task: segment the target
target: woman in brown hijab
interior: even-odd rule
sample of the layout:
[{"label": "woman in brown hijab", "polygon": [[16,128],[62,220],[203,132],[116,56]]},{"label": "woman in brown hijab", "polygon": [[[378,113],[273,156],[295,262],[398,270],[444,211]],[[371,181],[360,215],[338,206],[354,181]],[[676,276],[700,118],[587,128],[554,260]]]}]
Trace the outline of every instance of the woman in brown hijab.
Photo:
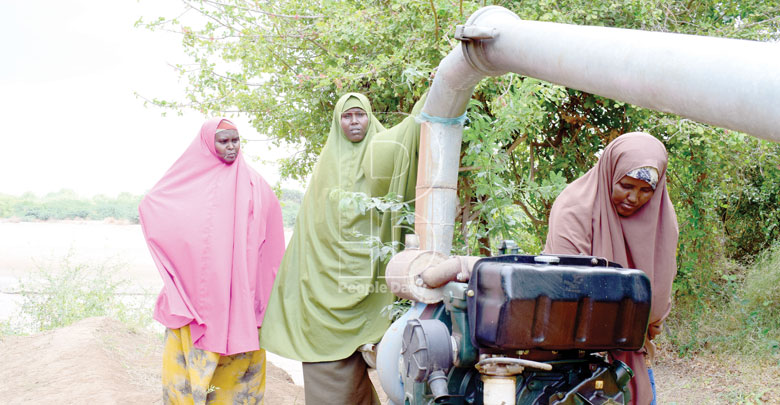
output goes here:
[{"label": "woman in brown hijab", "polygon": [[632,404],[647,405],[655,402],[651,366],[655,347],[651,340],[661,331],[663,321],[670,313],[672,281],[676,273],[676,250],[678,235],[676,215],[666,188],[667,153],[661,142],[646,133],[628,133],[617,138],[607,146],[597,164],[584,175],[567,186],[553,204],[549,221],[549,231],[544,251],[550,254],[582,254],[602,257],[627,267],[643,270],[650,279],[652,287],[652,304],[647,338],[643,349],[636,352],[614,351],[610,353],[612,357],[629,365],[636,375],[630,382]]}]

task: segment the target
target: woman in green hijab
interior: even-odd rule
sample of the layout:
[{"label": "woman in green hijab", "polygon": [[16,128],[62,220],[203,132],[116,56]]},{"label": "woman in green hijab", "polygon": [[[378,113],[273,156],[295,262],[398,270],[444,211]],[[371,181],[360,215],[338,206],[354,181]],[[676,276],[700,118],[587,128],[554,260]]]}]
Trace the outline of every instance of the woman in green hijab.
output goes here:
[{"label": "woman in green hijab", "polygon": [[307,403],[360,404],[379,403],[376,392],[368,377],[366,363],[357,349],[364,344],[378,342],[389,325],[389,319],[379,313],[394,300],[384,282],[384,268],[379,259],[371,256],[371,239],[380,238],[382,217],[374,210],[363,212],[345,196],[355,193],[372,194],[363,167],[366,148],[376,133],[385,129],[374,116],[368,98],[358,93],[347,93],[339,99],[334,110],[329,136],[312,175],[270,298],[260,338],[262,347],[273,353],[303,362],[304,385]]}]

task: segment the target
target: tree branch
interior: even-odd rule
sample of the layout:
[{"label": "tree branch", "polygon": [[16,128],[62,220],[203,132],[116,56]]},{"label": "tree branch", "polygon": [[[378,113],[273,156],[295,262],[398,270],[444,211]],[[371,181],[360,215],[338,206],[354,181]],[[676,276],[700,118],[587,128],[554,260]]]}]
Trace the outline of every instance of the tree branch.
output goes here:
[{"label": "tree branch", "polygon": [[517,138],[516,138],[514,142],[507,148],[506,152],[507,154],[511,154],[513,150],[518,147],[520,143],[527,139],[527,135],[523,135]]},{"label": "tree branch", "polygon": [[533,182],[535,177],[535,161],[534,163],[535,153],[534,155],[535,148],[532,144],[529,148],[530,162],[529,177],[529,181]]},{"label": "tree branch", "polygon": [[531,213],[525,204],[520,200],[514,200],[514,203],[520,207],[531,221],[536,225],[543,225],[547,223],[538,219],[532,214]]},{"label": "tree branch", "polygon": [[434,2],[433,0],[430,0],[430,5],[431,7],[435,25],[435,39],[439,39],[439,32],[440,28],[439,25],[438,18]]},{"label": "tree branch", "polygon": [[203,2],[219,7],[230,7],[246,11],[254,12],[266,15],[273,17],[291,19],[297,20],[302,19],[315,19],[324,18],[324,15],[294,15],[280,14],[269,12],[259,9],[255,9],[233,5],[230,5],[213,0],[204,0]]}]

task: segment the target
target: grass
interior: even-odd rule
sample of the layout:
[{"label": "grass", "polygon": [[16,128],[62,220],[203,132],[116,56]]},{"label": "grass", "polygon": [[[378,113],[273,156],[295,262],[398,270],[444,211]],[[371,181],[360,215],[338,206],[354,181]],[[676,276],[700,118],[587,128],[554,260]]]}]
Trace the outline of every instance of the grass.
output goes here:
[{"label": "grass", "polygon": [[656,379],[660,404],[674,404],[683,405],[707,403],[718,404],[751,404],[780,403],[780,364],[759,364],[748,356],[738,354],[701,351],[696,355],[683,358],[662,343],[659,347],[656,366],[657,375]]},{"label": "grass", "polygon": [[682,308],[675,308],[668,322],[669,330],[665,339],[682,355],[696,355],[704,352],[730,354],[744,356],[761,365],[780,366],[780,242],[773,247],[760,254],[750,266],[745,269],[742,276],[729,279],[725,291],[729,291],[727,299],[718,299],[709,301],[701,300],[698,305],[688,305]]},{"label": "grass", "polygon": [[69,255],[52,263],[39,264],[37,270],[27,279],[20,281],[18,290],[22,297],[20,311],[8,321],[0,322],[0,335],[29,334],[59,328],[89,317],[104,316],[114,318],[131,328],[150,328],[153,323],[152,316],[153,295],[146,291],[132,291],[130,282],[117,276],[122,273],[123,265],[109,261],[98,264],[74,263]]}]

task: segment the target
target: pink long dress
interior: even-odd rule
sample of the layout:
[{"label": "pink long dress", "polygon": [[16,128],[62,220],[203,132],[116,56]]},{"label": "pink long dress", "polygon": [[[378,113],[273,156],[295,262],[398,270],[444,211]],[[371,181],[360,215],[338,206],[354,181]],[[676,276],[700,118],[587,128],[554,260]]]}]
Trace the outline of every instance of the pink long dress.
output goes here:
[{"label": "pink long dress", "polygon": [[139,204],[140,220],[150,251],[164,283],[154,310],[154,318],[171,330],[189,325],[194,347],[225,355],[259,350],[258,329],[262,324],[271,289],[284,251],[284,235],[280,205],[271,188],[264,179],[245,162],[240,152],[232,164],[223,163],[216,155],[214,137],[217,127],[224,119],[212,119],[203,124],[199,134],[187,149]]}]

